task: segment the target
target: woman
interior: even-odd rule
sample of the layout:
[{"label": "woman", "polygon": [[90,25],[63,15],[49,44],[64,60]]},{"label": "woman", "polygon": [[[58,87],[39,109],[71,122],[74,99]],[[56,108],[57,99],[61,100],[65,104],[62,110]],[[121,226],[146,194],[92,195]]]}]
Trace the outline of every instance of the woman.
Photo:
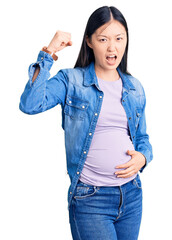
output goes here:
[{"label": "woman", "polygon": [[129,38],[127,24],[121,12],[114,7],[105,6],[94,11],[88,20],[80,52],[74,69],[62,69],[53,77],[48,80],[53,60],[58,60],[55,53],[72,44],[70,33],[57,31],[49,45],[41,49],[36,63],[31,64],[29,68],[29,79],[20,100],[20,110],[28,114],[36,114],[47,110],[60,103],[62,108],[62,127],[65,133],[65,144],[68,173],[71,181],[68,193],[68,206],[71,231],[74,240],[87,240],[91,239],[108,240],[133,240],[138,239],[142,213],[142,189],[140,177],[138,172],[143,170],[152,159],[152,147],[149,141],[149,136],[146,132],[145,107],[146,101],[144,90],[140,82],[127,72],[127,55]]}]

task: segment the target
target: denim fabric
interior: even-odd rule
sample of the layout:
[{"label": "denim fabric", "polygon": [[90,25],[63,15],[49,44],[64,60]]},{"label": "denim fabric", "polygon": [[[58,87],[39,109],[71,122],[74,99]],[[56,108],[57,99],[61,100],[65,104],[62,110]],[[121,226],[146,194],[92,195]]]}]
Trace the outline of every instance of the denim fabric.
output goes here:
[{"label": "denim fabric", "polygon": [[138,238],[142,215],[142,186],[139,173],[135,178],[127,183],[121,186],[105,187],[102,186],[100,187],[88,185],[79,181],[77,184],[74,194],[72,198],[71,207],[69,211],[69,219],[71,231],[74,240],[137,240]]},{"label": "denim fabric", "polygon": [[[92,140],[99,115],[104,95],[98,84],[93,61],[89,66],[82,68],[61,69],[56,75],[49,79],[50,75],[49,72],[53,64],[53,59],[50,54],[40,51],[36,62],[30,65],[28,71],[29,79],[21,96],[19,106],[20,110],[27,114],[35,114],[43,112],[59,104],[61,105],[62,113],[62,126],[65,136],[65,144],[67,167],[68,172],[71,182],[68,192],[68,209],[70,208],[70,204],[81,172]],[[146,99],[144,90],[139,80],[130,75],[122,73],[118,67],[117,70],[122,80],[123,85],[122,96],[122,104],[126,113],[128,121],[130,137],[136,150],[142,153],[146,159],[146,164],[140,170],[141,173],[143,170],[153,158],[152,151],[152,147],[149,141],[149,136],[146,131],[146,124],[145,111]],[[40,65],[40,71],[34,83],[32,83],[32,79],[36,65]]]}]

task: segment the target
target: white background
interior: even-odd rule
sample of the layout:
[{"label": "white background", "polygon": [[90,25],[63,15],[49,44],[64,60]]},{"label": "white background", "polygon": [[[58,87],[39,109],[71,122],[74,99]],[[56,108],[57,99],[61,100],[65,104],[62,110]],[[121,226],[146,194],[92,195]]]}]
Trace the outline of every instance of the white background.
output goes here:
[{"label": "white background", "polygon": [[140,232],[139,240],[164,239],[171,239],[171,199],[171,149],[172,122],[171,105],[171,49],[171,22],[172,22],[170,1],[106,0],[83,1],[79,0],[47,1],[25,1],[18,0],[5,2],[0,7],[1,36],[0,40],[1,68],[0,105],[1,115],[0,134],[1,138],[0,163],[0,240],[31,240],[53,240],[57,239],[72,240],[68,216],[67,201],[67,192],[70,184],[70,180],[67,174],[64,141],[64,133],[61,127],[61,105],[38,115],[28,115],[21,112],[18,107],[21,95],[28,80],[28,68],[30,64],[36,61],[38,53],[43,46],[48,45],[57,30],[67,31],[72,34],[73,46],[65,49],[58,54],[59,60],[55,62],[51,70],[51,76],[55,75],[59,69],[73,67],[75,63],[80,47],[87,20],[91,13],[96,9],[104,5],[115,6],[122,12],[128,22],[130,40],[129,51],[129,70],[131,74],[140,80],[145,89],[147,100],[146,114],[147,124],[147,129],[153,149],[154,159],[140,176],[142,181],[143,191],[143,214]]}]

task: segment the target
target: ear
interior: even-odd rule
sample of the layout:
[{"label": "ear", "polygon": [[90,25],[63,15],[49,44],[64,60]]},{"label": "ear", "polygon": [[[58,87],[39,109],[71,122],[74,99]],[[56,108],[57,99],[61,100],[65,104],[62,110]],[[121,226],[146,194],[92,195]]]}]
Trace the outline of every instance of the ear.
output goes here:
[{"label": "ear", "polygon": [[86,39],[87,45],[91,48],[92,48],[91,39],[87,36],[86,35]]}]

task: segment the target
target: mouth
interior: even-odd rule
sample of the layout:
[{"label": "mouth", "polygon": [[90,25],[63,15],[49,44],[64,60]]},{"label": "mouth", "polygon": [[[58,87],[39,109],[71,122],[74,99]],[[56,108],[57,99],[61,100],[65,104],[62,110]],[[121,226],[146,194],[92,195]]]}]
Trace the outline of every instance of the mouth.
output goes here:
[{"label": "mouth", "polygon": [[110,65],[114,65],[116,62],[117,56],[115,55],[110,55],[106,56],[107,63]]}]

